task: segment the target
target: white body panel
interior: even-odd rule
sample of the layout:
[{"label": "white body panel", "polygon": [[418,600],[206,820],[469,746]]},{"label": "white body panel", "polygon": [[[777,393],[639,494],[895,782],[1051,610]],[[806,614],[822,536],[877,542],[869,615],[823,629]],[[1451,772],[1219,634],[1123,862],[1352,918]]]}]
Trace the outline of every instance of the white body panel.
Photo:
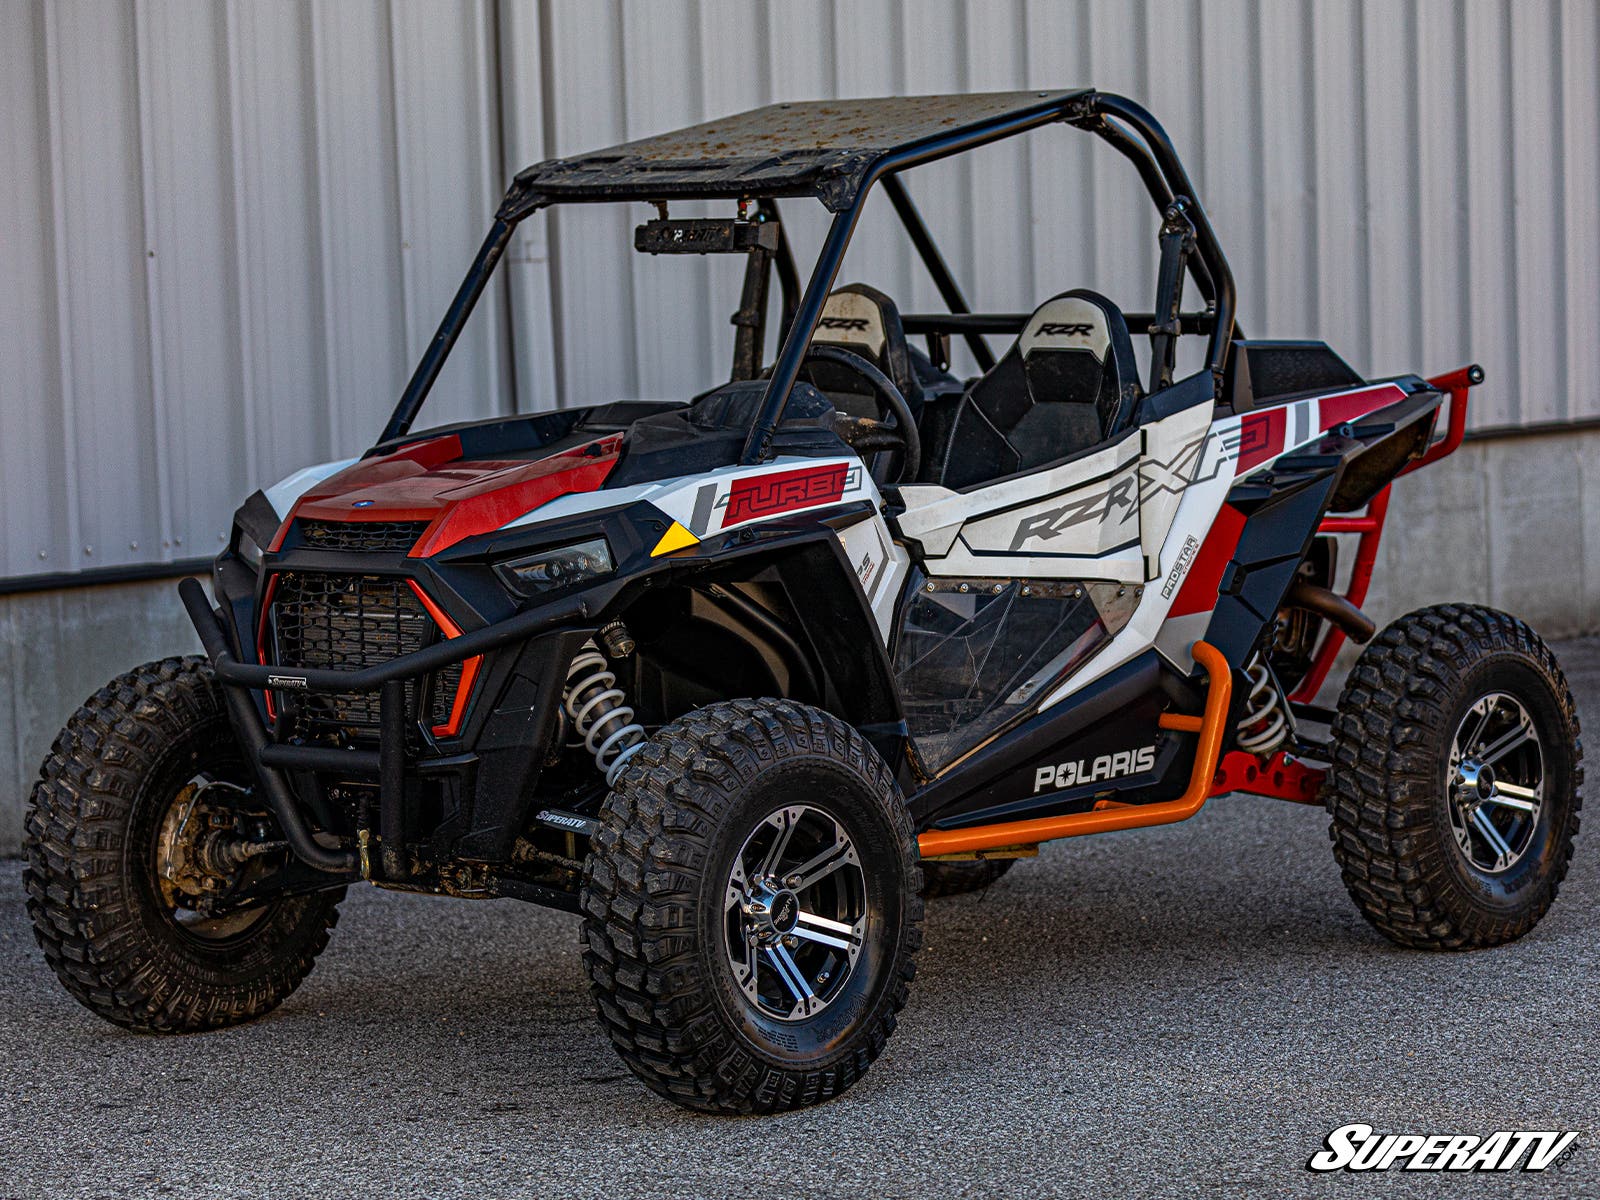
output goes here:
[{"label": "white body panel", "polygon": [[348,458],[302,468],[265,490],[264,495],[282,521],[286,517],[300,497],[317,484],[359,461],[357,458]]}]

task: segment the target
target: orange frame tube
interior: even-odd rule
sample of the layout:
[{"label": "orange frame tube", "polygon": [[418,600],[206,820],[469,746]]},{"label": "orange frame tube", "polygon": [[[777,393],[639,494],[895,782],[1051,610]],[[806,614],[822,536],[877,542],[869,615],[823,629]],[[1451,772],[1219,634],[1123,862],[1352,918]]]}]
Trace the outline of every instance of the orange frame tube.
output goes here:
[{"label": "orange frame tube", "polygon": [[1164,713],[1159,722],[1161,728],[1196,733],[1200,736],[1188,786],[1184,793],[1174,800],[1138,805],[1125,805],[1052,817],[1016,821],[952,830],[934,830],[918,835],[919,850],[923,858],[1032,844],[1080,835],[1179,822],[1195,815],[1211,794],[1231,700],[1232,676],[1228,663],[1220,651],[1204,641],[1196,641],[1192,654],[1208,675],[1208,690],[1203,717]]}]

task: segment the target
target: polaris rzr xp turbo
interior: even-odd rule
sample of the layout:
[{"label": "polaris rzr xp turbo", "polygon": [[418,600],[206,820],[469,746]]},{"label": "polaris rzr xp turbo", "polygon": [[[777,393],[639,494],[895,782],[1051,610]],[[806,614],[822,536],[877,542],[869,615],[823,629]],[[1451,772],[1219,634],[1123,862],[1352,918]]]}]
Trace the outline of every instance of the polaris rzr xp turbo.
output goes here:
[{"label": "polaris rzr xp turbo", "polygon": [[[477,258],[376,445],[358,459],[309,468],[244,502],[207,594],[191,579],[179,590],[207,653],[144,665],[106,686],[72,718],[44,765],[28,817],[30,911],[47,958],[70,992],[103,1017],[134,1029],[171,1032],[224,1026],[266,1013],[297,986],[324,945],[346,885],[533,901],[582,913],[585,963],[601,1022],[629,1067],[654,1091],[700,1110],[767,1111],[811,1104],[847,1089],[885,1046],[914,974],[924,895],[982,887],[1047,840],[1180,821],[1235,790],[1326,807],[1342,876],[1367,919],[1402,945],[1486,947],[1525,933],[1553,902],[1579,822],[1580,748],[1573,700],[1550,650],[1518,619],[1471,605],[1436,605],[1377,632],[1362,610],[1393,480],[1456,449],[1479,368],[1366,381],[1322,342],[1248,340],[1237,325],[1232,274],[1193,186],[1160,125],[1127,98],[1076,90],[784,104],[525,170],[513,183]],[[642,204],[634,246],[649,255],[743,255],[730,380],[684,402],[623,400],[412,431],[424,399],[518,223],[542,207],[602,202]],[[1134,164],[1159,217],[1153,310],[1133,313],[1082,287],[1057,292],[1030,313],[972,313],[901,180],[908,169],[1054,123],[1097,134]],[[835,286],[847,245],[873,187],[882,187],[949,312],[909,315],[872,286]],[[818,200],[833,215],[815,267],[802,289],[779,201]],[[1313,703],[1345,639],[1367,643],[1334,711]],[[1181,340],[1205,347],[1201,369],[1176,378]],[[976,378],[951,374],[951,338],[969,347]],[[669,205],[693,199],[727,215],[672,217]]]}]

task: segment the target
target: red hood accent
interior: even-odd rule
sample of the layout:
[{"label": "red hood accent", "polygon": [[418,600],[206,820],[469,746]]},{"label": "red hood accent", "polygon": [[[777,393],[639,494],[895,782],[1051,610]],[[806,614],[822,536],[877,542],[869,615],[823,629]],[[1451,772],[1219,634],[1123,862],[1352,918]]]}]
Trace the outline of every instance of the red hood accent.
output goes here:
[{"label": "red hood accent", "polygon": [[618,459],[624,435],[615,434],[538,460],[463,460],[459,437],[448,435],[413,443],[393,453],[363,460],[315,485],[299,498],[274,540],[273,550],[280,546],[292,521],[303,518],[343,522],[426,521],[430,523],[408,556],[427,557],[472,536],[495,530],[549,501],[568,493],[593,491],[603,483]]}]

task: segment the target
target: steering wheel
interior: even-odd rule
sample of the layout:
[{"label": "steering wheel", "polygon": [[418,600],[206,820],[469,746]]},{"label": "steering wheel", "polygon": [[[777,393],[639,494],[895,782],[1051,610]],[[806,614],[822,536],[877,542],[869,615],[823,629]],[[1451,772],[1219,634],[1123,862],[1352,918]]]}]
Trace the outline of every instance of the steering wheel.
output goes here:
[{"label": "steering wheel", "polygon": [[828,361],[849,369],[866,382],[892,417],[892,421],[838,414],[834,418],[834,429],[851,448],[859,452],[899,452],[900,468],[892,480],[880,478],[879,482],[908,482],[916,478],[921,464],[920,439],[914,417],[902,392],[888,376],[861,354],[836,345],[812,345],[801,362]]}]

